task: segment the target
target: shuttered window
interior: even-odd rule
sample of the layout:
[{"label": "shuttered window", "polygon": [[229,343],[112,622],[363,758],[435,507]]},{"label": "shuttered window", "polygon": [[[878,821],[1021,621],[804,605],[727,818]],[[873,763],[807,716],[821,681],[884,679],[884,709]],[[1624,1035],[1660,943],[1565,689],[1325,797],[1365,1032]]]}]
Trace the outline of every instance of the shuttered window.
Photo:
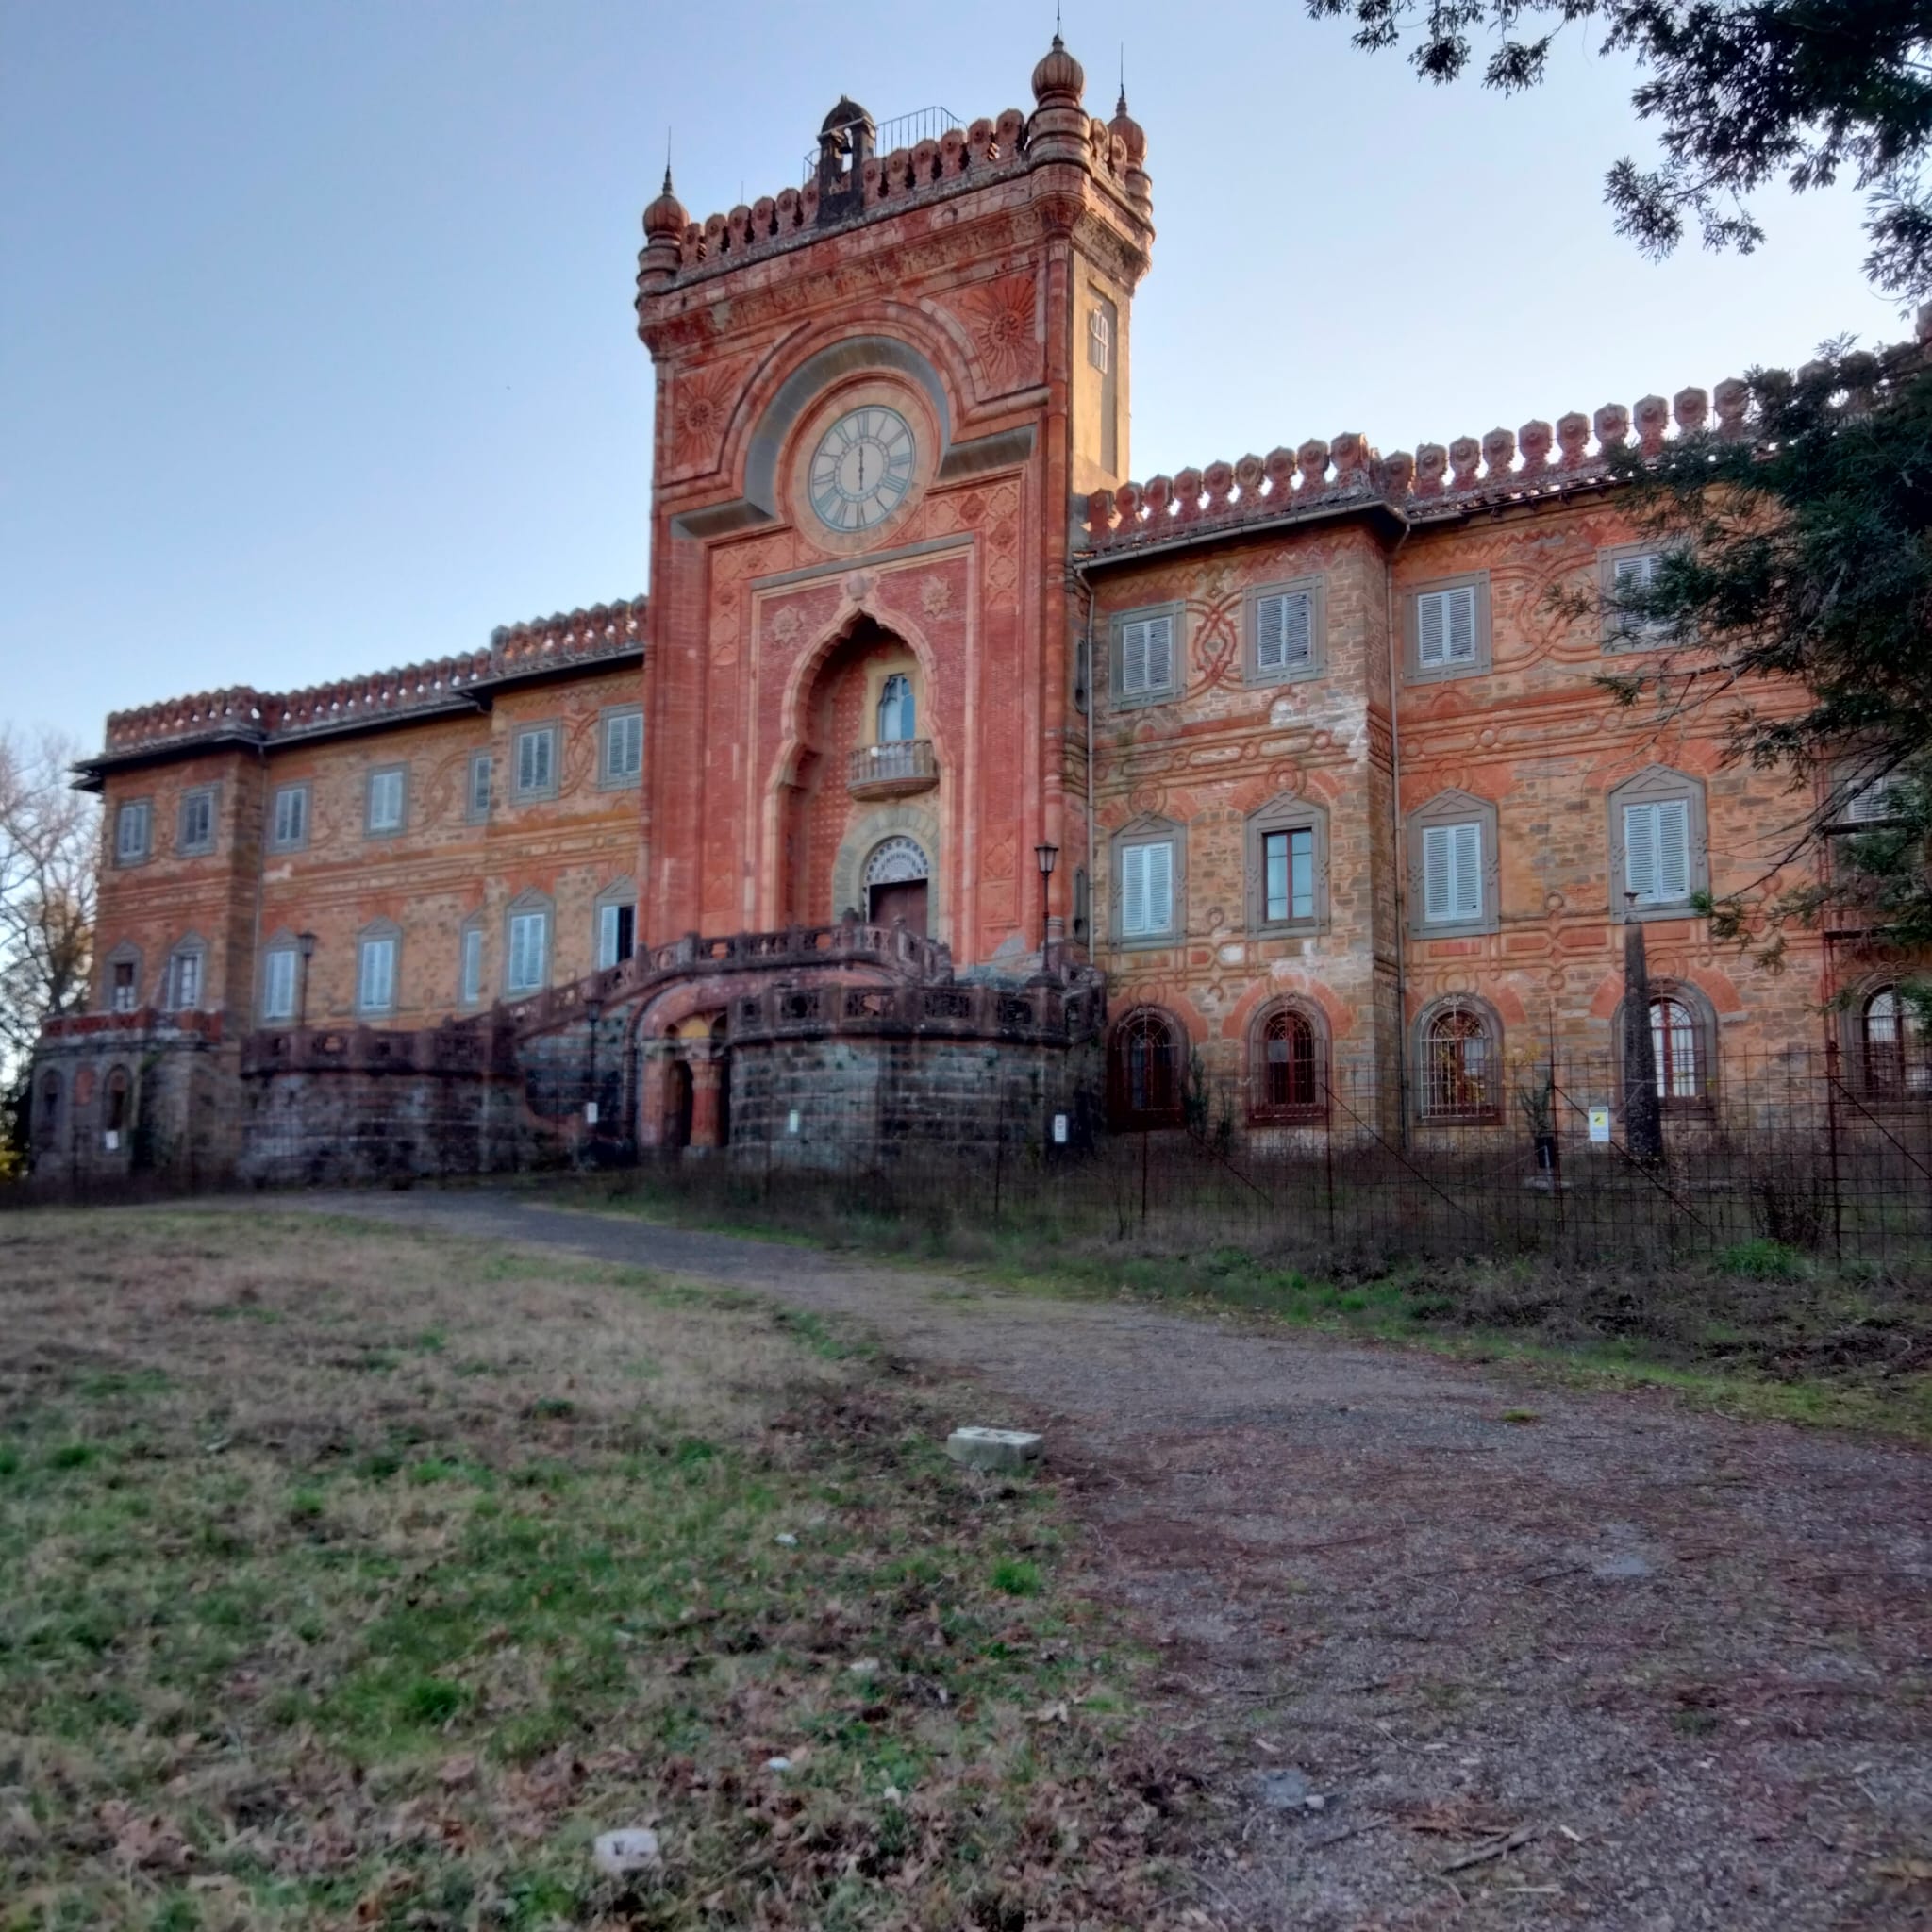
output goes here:
[{"label": "shuttered window", "polygon": [[1173,691],[1174,682],[1174,619],[1171,612],[1127,622],[1121,626],[1120,688],[1122,696],[1134,697]]},{"label": "shuttered window", "polygon": [[200,1006],[203,977],[203,953],[196,948],[176,952],[171,959],[169,973],[169,1008],[174,1010],[194,1010]]},{"label": "shuttered window", "polygon": [[463,930],[460,937],[460,1002],[468,1007],[481,1002],[483,972],[483,929],[478,925],[470,925]]},{"label": "shuttered window", "polygon": [[1900,808],[1896,778],[1887,775],[1857,786],[1847,796],[1843,816],[1847,822],[1864,824],[1884,822],[1899,815]]},{"label": "shuttered window", "polygon": [[514,914],[509,921],[508,991],[513,995],[525,994],[541,989],[545,983],[547,964],[548,915],[542,911]]},{"label": "shuttered window", "polygon": [[1314,597],[1311,591],[1299,591],[1261,595],[1255,602],[1255,658],[1257,675],[1281,675],[1308,668],[1313,662]]},{"label": "shuttered window", "polygon": [[397,941],[392,935],[365,937],[360,942],[358,957],[358,1009],[366,1013],[388,1012],[395,1003]]},{"label": "shuttered window", "polygon": [[1478,821],[1424,826],[1423,835],[1424,916],[1424,924],[1463,924],[1480,919],[1483,914],[1483,876],[1482,826]]},{"label": "shuttered window", "polygon": [[308,808],[308,788],[303,784],[280,788],[275,792],[272,841],[278,848],[300,847],[307,840]]},{"label": "shuttered window", "polygon": [[627,711],[608,714],[604,721],[604,782],[624,783],[641,776],[642,751],[642,719],[640,711]]},{"label": "shuttered window", "polygon": [[519,797],[543,796],[556,790],[556,731],[553,725],[521,731],[516,740],[516,791]]},{"label": "shuttered window", "polygon": [[1121,847],[1122,885],[1121,894],[1122,938],[1128,939],[1164,936],[1174,927],[1174,844],[1164,840]]},{"label": "shuttered window", "polygon": [[1478,655],[1476,586],[1463,585],[1418,594],[1415,601],[1417,660],[1419,669],[1439,671],[1476,665]]},{"label": "shuttered window", "polygon": [[138,862],[148,858],[151,817],[151,806],[146,800],[121,804],[116,816],[115,856],[119,863]]},{"label": "shuttered window", "polygon": [[270,1021],[289,1020],[296,1014],[298,954],[292,947],[283,946],[271,949],[266,956],[263,995],[263,1017]]},{"label": "shuttered window", "polygon": [[205,853],[212,850],[215,842],[215,794],[211,788],[200,788],[186,793],[181,800],[178,831],[178,848],[183,854]]},{"label": "shuttered window", "polygon": [[491,813],[492,798],[493,762],[492,754],[486,752],[472,754],[469,763],[469,784],[467,814],[474,821],[487,820]]},{"label": "shuttered window", "polygon": [[1667,905],[1688,900],[1691,891],[1690,803],[1682,797],[1623,807],[1625,889],[1639,906]]},{"label": "shuttered window", "polygon": [[403,827],[406,806],[406,776],[402,767],[373,772],[369,777],[366,828],[371,833],[397,832]]},{"label": "shuttered window", "polygon": [[635,907],[627,903],[608,903],[598,908],[597,964],[600,970],[615,966],[630,956],[634,949]]}]

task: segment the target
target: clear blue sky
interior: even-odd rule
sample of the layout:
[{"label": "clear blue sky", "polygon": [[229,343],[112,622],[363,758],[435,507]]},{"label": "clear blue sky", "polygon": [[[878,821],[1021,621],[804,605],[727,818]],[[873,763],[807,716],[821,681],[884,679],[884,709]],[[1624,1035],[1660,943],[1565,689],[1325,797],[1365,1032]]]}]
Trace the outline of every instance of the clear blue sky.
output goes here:
[{"label": "clear blue sky", "polygon": [[[641,591],[646,581],[651,379],[630,310],[641,207],[656,192],[670,126],[680,194],[696,216],[792,182],[824,109],[848,89],[882,118],[939,101],[965,119],[1030,104],[1026,79],[1051,31],[1051,3],[814,8],[458,0],[0,0],[0,723],[61,727],[94,744],[106,709],[239,681],[280,689],[482,645],[493,625]],[[1799,359],[1840,330],[1890,341],[1903,325],[1861,280],[1855,196],[1763,197],[1770,245],[1751,260],[1690,252],[1654,267],[1615,236],[1600,202],[1604,167],[1641,142],[1627,111],[1628,75],[1572,37],[1550,86],[1516,103],[1418,83],[1399,58],[1363,56],[1289,0],[1241,8],[1068,0],[1064,27],[1098,111],[1110,113],[1122,38],[1133,108],[1148,130],[1158,240],[1135,315],[1133,469],[1141,475],[1356,427],[1385,451]]]}]

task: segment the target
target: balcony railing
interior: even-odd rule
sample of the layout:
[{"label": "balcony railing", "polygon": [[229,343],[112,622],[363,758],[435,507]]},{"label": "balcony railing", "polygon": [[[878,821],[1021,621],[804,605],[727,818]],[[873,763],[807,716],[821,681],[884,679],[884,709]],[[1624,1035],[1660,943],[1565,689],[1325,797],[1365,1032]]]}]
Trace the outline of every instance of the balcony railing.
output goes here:
[{"label": "balcony railing", "polygon": [[858,747],[850,753],[848,764],[848,790],[854,796],[872,797],[905,795],[929,789],[938,781],[937,764],[930,740],[914,739]]}]

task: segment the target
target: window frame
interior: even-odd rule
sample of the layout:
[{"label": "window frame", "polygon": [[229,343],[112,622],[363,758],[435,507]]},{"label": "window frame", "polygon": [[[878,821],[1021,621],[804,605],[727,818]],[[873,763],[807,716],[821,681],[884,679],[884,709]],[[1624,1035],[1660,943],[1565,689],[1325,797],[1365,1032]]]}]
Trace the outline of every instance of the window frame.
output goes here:
[{"label": "window frame", "polygon": [[[169,1013],[206,1011],[203,1003],[208,993],[208,945],[198,934],[188,934],[170,948],[162,981],[162,1009]],[[181,972],[184,966],[191,959],[194,962],[195,998],[186,1003],[180,997]]]},{"label": "window frame", "polygon": [[[1305,681],[1321,675],[1326,665],[1326,616],[1325,575],[1314,574],[1247,588],[1242,596],[1242,657],[1244,684],[1250,688],[1269,688]],[[1259,606],[1265,598],[1305,594],[1309,600],[1309,654],[1307,664],[1274,670],[1263,669],[1259,663]]]},{"label": "window frame", "polygon": [[[140,948],[131,941],[123,941],[102,958],[102,1010],[110,1013],[129,1014],[140,1010],[142,1005],[142,956]],[[131,1000],[125,1007],[115,1004],[114,972],[123,964],[132,968]]]},{"label": "window frame", "polygon": [[[1185,691],[1186,601],[1184,599],[1136,607],[1109,616],[1109,704],[1113,709],[1139,708],[1176,701]],[[1164,686],[1132,693],[1125,692],[1124,682],[1124,631],[1130,625],[1148,622],[1164,617],[1171,621],[1170,681]]]},{"label": "window frame", "polygon": [[[519,1000],[534,997],[548,990],[555,975],[555,904],[549,896],[530,891],[519,895],[504,908],[505,959],[503,981],[505,999]],[[515,979],[515,933],[518,920],[535,916],[542,920],[542,956],[539,981],[521,985]]]},{"label": "window frame", "polygon": [[[1402,613],[1405,683],[1430,683],[1486,675],[1492,669],[1492,617],[1490,572],[1483,570],[1418,582],[1402,589]],[[1420,598],[1466,588],[1474,591],[1474,656],[1470,663],[1424,666],[1420,655]]]},{"label": "window frame", "polygon": [[[1411,937],[1420,940],[1465,937],[1495,933],[1500,927],[1500,858],[1499,815],[1495,803],[1453,788],[1439,793],[1407,814],[1404,824],[1407,853],[1407,926]],[[1425,830],[1474,821],[1481,826],[1481,908],[1475,918],[1442,921],[1426,920]]]},{"label": "window frame", "polygon": [[[1267,1000],[1257,1009],[1247,1030],[1248,1119],[1255,1124],[1271,1125],[1320,1123],[1327,1119],[1330,1108],[1331,1077],[1326,1017],[1313,1001],[1292,994]],[[1268,1096],[1269,1064],[1266,1051],[1270,1030],[1277,1021],[1297,1021],[1310,1031],[1311,1059],[1316,1093],[1310,1101],[1276,1103]]]},{"label": "window frame", "polygon": [[[518,806],[555,800],[559,795],[562,737],[559,722],[551,720],[516,726],[511,734],[510,797]],[[550,746],[547,776],[543,785],[525,788],[523,782],[523,748],[525,742],[545,739]]]},{"label": "window frame", "polygon": [[[466,756],[464,769],[463,821],[470,824],[486,824],[493,815],[494,796],[494,760],[492,748],[471,750]],[[483,794],[480,808],[477,799],[479,774],[482,781]]]},{"label": "window frame", "polygon": [[[599,784],[602,789],[629,789],[641,787],[642,778],[644,745],[643,714],[641,704],[626,704],[604,708],[599,713],[598,731]],[[634,720],[637,724],[637,766],[634,772],[617,773],[611,768],[611,738],[614,725]]]},{"label": "window frame", "polygon": [[[1142,1001],[1124,1012],[1108,1034],[1106,1066],[1108,1110],[1110,1124],[1121,1131],[1152,1131],[1182,1125],[1185,1118],[1185,1087],[1191,1041],[1187,1028],[1170,1009],[1156,1003]],[[1165,1105],[1141,1108],[1132,1106],[1124,1054],[1128,1034],[1158,1021],[1168,1033],[1169,1075],[1173,1093]]]},{"label": "window frame", "polygon": [[1633,541],[1600,548],[1597,554],[1597,580],[1601,616],[1601,643],[1605,652],[1626,655],[1665,648],[1680,641],[1654,625],[1632,631],[1624,625],[1614,606],[1616,571],[1621,563],[1635,558],[1654,556],[1661,561],[1672,546],[1662,541]]},{"label": "window frame", "polygon": [[[1674,768],[1655,764],[1621,782],[1606,794],[1609,845],[1607,889],[1609,917],[1614,924],[1698,918],[1693,903],[1697,894],[1709,889],[1707,807],[1704,781]],[[1626,806],[1667,803],[1681,798],[1686,801],[1687,890],[1684,898],[1633,905],[1627,898],[1627,860],[1624,812]]]},{"label": "window frame", "polygon": [[[489,1004],[484,991],[487,973],[487,921],[483,911],[479,910],[467,916],[459,924],[457,982],[457,1005],[474,1010]],[[475,974],[473,985],[469,970],[473,941],[475,958]]]},{"label": "window frame", "polygon": [[[1932,1032],[1905,995],[1901,983],[1893,977],[1868,983],[1859,990],[1853,1005],[1857,1091],[1866,1103],[1924,1107],[1932,1102]],[[1896,1062],[1896,1077],[1874,1078],[1876,1049],[1871,1031],[1871,1010],[1874,1004],[1889,993],[1895,1002],[1898,1032],[1894,1040],[1884,1044],[1885,1053]]]},{"label": "window frame", "polygon": [[[1413,1104],[1415,1122],[1421,1127],[1442,1127],[1502,1124],[1505,1119],[1505,1035],[1500,1016],[1489,1002],[1470,992],[1453,992],[1431,1001],[1418,1013],[1412,1031],[1413,1065],[1416,1071]],[[1436,1026],[1442,1021],[1459,1013],[1478,1021],[1487,1042],[1488,1065],[1484,1101],[1480,1108],[1435,1111],[1430,1105],[1434,1090],[1429,1047]]]},{"label": "window frame", "polygon": [[[1120,950],[1148,950],[1169,948],[1184,942],[1187,931],[1187,844],[1185,825],[1174,821],[1143,815],[1114,834],[1109,844],[1108,941]],[[1124,929],[1124,855],[1131,849],[1163,842],[1171,844],[1170,873],[1171,893],[1169,924],[1160,931],[1128,936]]]},{"label": "window frame", "polygon": [[[1247,930],[1257,936],[1307,934],[1325,931],[1329,919],[1329,888],[1328,813],[1324,805],[1302,795],[1284,792],[1249,814],[1244,824],[1244,867]],[[1291,873],[1290,915],[1272,920],[1267,913],[1266,842],[1269,834],[1306,829],[1312,833],[1312,911],[1305,917],[1292,914],[1292,881]]]},{"label": "window frame", "polygon": [[[153,800],[151,794],[116,801],[112,825],[112,862],[115,870],[147,863],[154,857],[153,824]],[[124,851],[122,827],[127,821],[127,815],[136,812],[141,815],[142,834],[139,851]]]},{"label": "window frame", "polygon": [[[177,801],[175,856],[184,858],[212,855],[217,849],[219,839],[219,782],[211,782],[186,788]],[[203,837],[192,840],[189,836],[189,815],[192,808],[206,808],[207,830]]]},{"label": "window frame", "polygon": [[[385,919],[370,922],[358,931],[356,944],[354,1008],[358,1019],[391,1017],[401,1009],[402,928],[393,921]],[[386,944],[390,949],[388,999],[377,1003],[365,998],[369,948]]]},{"label": "window frame", "polygon": [[[636,954],[638,938],[638,894],[634,881],[626,877],[611,883],[597,894],[592,906],[591,956],[596,971],[608,971]],[[627,908],[631,915],[631,946],[628,954],[620,950],[615,958],[608,960],[604,958],[604,927],[606,913],[619,913]]]},{"label": "window frame", "polygon": [[[311,780],[299,780],[277,785],[271,790],[267,846],[274,852],[293,852],[308,849],[313,805]],[[299,831],[291,838],[285,838],[280,832],[280,818],[283,800],[294,797],[301,798]]]},{"label": "window frame", "polygon": [[[409,799],[408,766],[406,761],[387,763],[370,767],[365,775],[365,796],[364,837],[384,839],[400,837],[408,831],[409,817]],[[375,798],[378,782],[394,776],[398,781],[398,813],[394,824],[376,824],[375,818]]]},{"label": "window frame", "polygon": [[[1688,1017],[1693,1039],[1694,1067],[1697,1091],[1686,1094],[1658,1091],[1657,1098],[1661,1111],[1668,1116],[1707,1113],[1716,1099],[1721,1070],[1720,1037],[1716,1010],[1707,997],[1693,984],[1662,976],[1650,979],[1648,990],[1651,1006],[1669,1001],[1683,1008]],[[1627,1000],[1620,1000],[1612,1018],[1617,1095],[1627,1092],[1625,1070],[1625,1023]],[[1660,1080],[1667,1071],[1660,1061],[1657,1069]]]},{"label": "window frame", "polygon": [[[293,935],[279,931],[262,949],[262,965],[259,996],[259,1013],[265,1024],[292,1024],[297,1018],[300,1004],[302,962],[299,945]],[[279,1013],[275,1008],[273,995],[275,969],[283,959],[289,960],[289,997],[287,1010]]]}]

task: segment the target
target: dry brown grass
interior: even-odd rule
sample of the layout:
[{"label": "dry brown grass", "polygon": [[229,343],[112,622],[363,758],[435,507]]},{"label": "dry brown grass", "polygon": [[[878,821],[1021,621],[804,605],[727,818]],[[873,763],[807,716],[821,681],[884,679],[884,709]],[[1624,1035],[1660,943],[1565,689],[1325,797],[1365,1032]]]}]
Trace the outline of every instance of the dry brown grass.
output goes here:
[{"label": "dry brown grass", "polygon": [[[314,1217],[126,1211],[18,1215],[0,1232],[0,1867],[9,1874],[0,1925],[13,1927],[633,1926],[1101,1926],[1172,1917],[1154,1890],[1170,1787],[1122,1709],[1125,1674],[1073,1593],[1056,1500],[1042,1486],[994,1487],[952,1470],[933,1449],[938,1412],[915,1389],[808,1318],[663,1282],[644,1274]],[[595,1831],[646,1822],[664,1836],[662,1881],[628,1891],[592,1875],[587,1846]]]}]

